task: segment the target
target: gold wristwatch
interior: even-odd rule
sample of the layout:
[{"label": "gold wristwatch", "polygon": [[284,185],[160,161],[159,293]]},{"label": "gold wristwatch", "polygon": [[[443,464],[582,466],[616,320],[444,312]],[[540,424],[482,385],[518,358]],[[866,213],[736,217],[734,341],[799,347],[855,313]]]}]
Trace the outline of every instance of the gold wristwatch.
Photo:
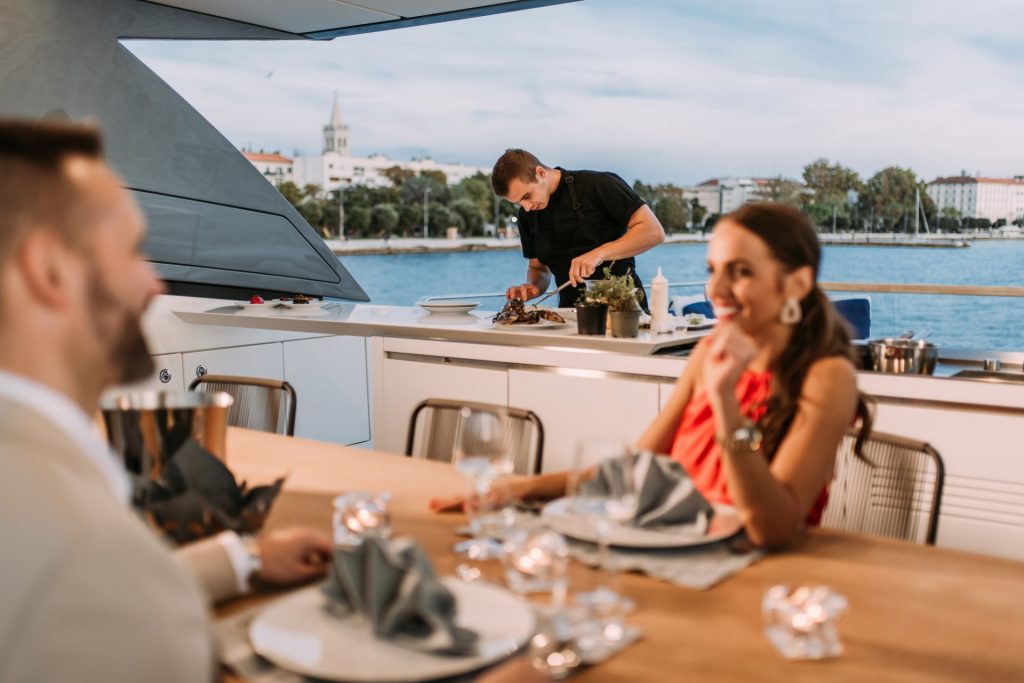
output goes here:
[{"label": "gold wristwatch", "polygon": [[747,452],[759,452],[762,444],[762,433],[755,423],[745,418],[738,427],[726,436],[721,435],[716,433],[716,441],[722,450],[735,454],[741,454]]}]

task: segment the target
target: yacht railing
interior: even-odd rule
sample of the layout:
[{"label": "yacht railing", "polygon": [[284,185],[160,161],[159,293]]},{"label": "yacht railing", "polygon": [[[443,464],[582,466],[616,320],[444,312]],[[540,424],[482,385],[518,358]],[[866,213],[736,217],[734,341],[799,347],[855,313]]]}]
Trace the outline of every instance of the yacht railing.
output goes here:
[{"label": "yacht railing", "polygon": [[[1024,299],[1024,287],[1002,286],[843,282],[821,282],[820,287],[835,298],[864,297],[871,302],[871,338],[894,336],[912,330],[938,344],[947,352],[955,349],[973,352],[981,349],[993,351],[1024,352],[1024,325],[1016,321],[1024,319],[1024,308],[1020,308],[1017,299]],[[468,294],[451,294],[426,297],[421,300],[504,299],[504,291]],[[674,297],[688,292],[695,297],[702,297],[705,280],[669,283]]]}]

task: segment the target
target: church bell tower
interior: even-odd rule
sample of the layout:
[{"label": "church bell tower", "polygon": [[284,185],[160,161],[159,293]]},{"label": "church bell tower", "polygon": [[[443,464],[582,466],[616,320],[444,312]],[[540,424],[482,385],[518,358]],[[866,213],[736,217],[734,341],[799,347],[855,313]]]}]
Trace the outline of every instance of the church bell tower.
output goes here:
[{"label": "church bell tower", "polygon": [[329,122],[323,129],[324,142],[323,149],[323,153],[336,152],[343,156],[349,156],[348,127],[342,123],[337,91],[335,91],[333,103]]}]

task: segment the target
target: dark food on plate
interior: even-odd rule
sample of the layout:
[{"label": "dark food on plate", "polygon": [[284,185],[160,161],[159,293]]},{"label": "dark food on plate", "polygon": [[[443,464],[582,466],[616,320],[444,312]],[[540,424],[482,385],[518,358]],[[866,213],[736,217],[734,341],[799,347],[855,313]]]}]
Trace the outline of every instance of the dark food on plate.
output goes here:
[{"label": "dark food on plate", "polygon": [[541,320],[545,320],[558,323],[564,323],[565,319],[554,311],[547,309],[540,309],[526,310],[523,301],[517,298],[512,298],[492,320],[496,324],[506,325],[519,324],[538,324]]},{"label": "dark food on plate", "polygon": [[309,304],[316,300],[314,297],[309,296],[301,294],[297,294],[290,297],[283,296],[279,299],[283,302],[287,302],[289,301],[294,304]]}]

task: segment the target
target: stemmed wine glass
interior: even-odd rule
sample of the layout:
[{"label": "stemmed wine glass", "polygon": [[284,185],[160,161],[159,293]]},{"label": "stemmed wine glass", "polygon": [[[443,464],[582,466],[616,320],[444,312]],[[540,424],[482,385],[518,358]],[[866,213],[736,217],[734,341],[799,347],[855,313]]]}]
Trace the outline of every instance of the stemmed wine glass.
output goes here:
[{"label": "stemmed wine glass", "polygon": [[466,499],[465,508],[473,538],[456,544],[455,551],[472,559],[493,559],[501,556],[502,546],[495,539],[512,525],[514,513],[507,495],[503,495],[496,484],[498,480],[512,473],[514,465],[510,444],[507,413],[499,408],[474,409],[466,407],[461,410],[456,435],[453,461],[457,469],[471,480],[470,492]]},{"label": "stemmed wine glass", "polygon": [[[638,493],[634,475],[635,453],[631,446],[622,441],[614,439],[585,439],[577,445],[574,468],[569,478],[567,492],[571,497],[571,508],[573,513],[587,519],[590,523],[597,543],[598,565],[606,571],[614,572],[610,567],[609,537],[614,526],[628,524],[635,518],[638,505]],[[622,616],[632,608],[632,602],[603,581],[594,590],[576,593],[575,601],[587,610],[595,637],[607,644],[622,639]],[[599,483],[593,481],[602,463],[614,462],[615,466],[607,467],[609,476],[602,477],[603,481]]]}]

